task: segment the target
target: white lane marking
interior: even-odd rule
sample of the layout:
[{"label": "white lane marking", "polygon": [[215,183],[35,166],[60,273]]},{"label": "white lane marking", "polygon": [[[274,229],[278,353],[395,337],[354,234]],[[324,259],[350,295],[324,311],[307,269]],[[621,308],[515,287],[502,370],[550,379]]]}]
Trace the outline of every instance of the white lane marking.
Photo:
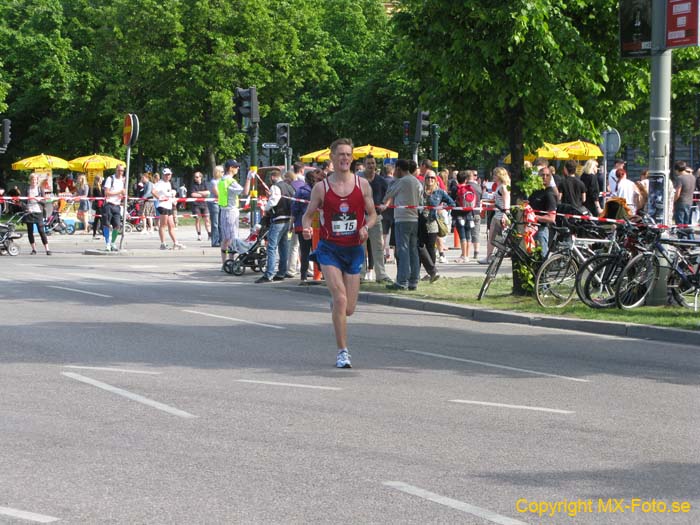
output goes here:
[{"label": "white lane marking", "polygon": [[159,266],[157,265],[129,265],[126,267],[133,269],[146,269],[159,268]]},{"label": "white lane marking", "polygon": [[462,362],[470,363],[488,367],[498,368],[503,369],[556,378],[579,382],[590,382],[590,380],[583,379],[565,376],[532,370],[502,365],[486,362],[455,357],[451,356],[427,352],[412,350],[404,350],[405,352],[440,358]]},{"label": "white lane marking", "polygon": [[141,403],[177,416],[185,418],[196,418],[196,416],[181,410],[145,397],[93,379],[82,375],[70,372],[61,372],[62,375],[102,389]]},{"label": "white lane marking", "polygon": [[190,310],[183,310],[183,312],[215,318],[233,321],[255,325],[260,326],[278,329],[285,329],[282,326],[260,323],[243,319],[223,316]]},{"label": "white lane marking", "polygon": [[112,296],[93,292],[85,291],[77,289],[59,286],[47,285],[48,288],[50,288],[68,291],[89,295],[101,297],[106,298],[112,298]]},{"label": "white lane marking", "polygon": [[279,382],[263,381],[238,379],[237,382],[258,384],[278,386],[294,387],[299,388],[317,389],[322,390],[331,390],[338,391],[343,389],[338,387],[317,386],[313,385],[301,384]]},{"label": "white lane marking", "polygon": [[229,286],[233,285],[234,286],[239,286],[249,284],[245,282],[208,281],[198,280],[180,280],[170,279],[167,283],[188,284],[197,285],[202,284],[225,285]]},{"label": "white lane marking", "polygon": [[80,369],[93,370],[97,370],[117,372],[126,373],[143,374],[152,375],[160,375],[162,372],[136,370],[130,369],[126,369],[106,367],[79,366],[79,365],[64,365],[64,368]]},{"label": "white lane marking", "polygon": [[457,500],[436,494],[420,488],[398,481],[387,481],[382,484],[402,492],[422,498],[475,516],[500,525],[527,525],[526,523],[506,516],[500,515],[487,509],[482,508]]},{"label": "white lane marking", "polygon": [[20,510],[7,507],[0,506],[0,514],[20,519],[31,521],[38,523],[49,523],[59,521],[59,518],[54,517]]},{"label": "white lane marking", "polygon": [[565,410],[540,407],[507,404],[467,400],[453,399],[448,402],[468,404],[497,407],[537,411],[565,414],[572,414],[576,412]]},{"label": "white lane marking", "polygon": [[132,278],[130,279],[125,278],[111,277],[100,275],[83,274],[71,273],[67,273],[63,275],[71,276],[83,279],[88,279],[108,281],[126,282],[135,283],[138,281]]}]

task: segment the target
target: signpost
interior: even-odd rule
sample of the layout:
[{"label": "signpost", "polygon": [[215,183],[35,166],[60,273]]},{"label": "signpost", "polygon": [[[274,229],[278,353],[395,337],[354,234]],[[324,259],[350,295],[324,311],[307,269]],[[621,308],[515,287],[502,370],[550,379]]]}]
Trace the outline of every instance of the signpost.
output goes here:
[{"label": "signpost", "polygon": [[263,143],[262,146],[263,149],[279,149],[279,145],[276,143]]},{"label": "signpost", "polygon": [[126,194],[124,200],[124,211],[122,214],[122,229],[119,249],[121,252],[124,239],[125,228],[126,224],[128,207],[128,199],[129,179],[130,167],[131,147],[136,144],[139,134],[139,120],[136,114],[129,113],[125,117],[123,131],[123,144],[127,146],[126,163],[126,175],[125,182]]},{"label": "signpost", "polygon": [[691,46],[697,46],[699,42],[698,30],[700,26],[699,14],[700,16],[699,0],[667,0],[666,9],[666,25],[665,46],[667,49]]}]

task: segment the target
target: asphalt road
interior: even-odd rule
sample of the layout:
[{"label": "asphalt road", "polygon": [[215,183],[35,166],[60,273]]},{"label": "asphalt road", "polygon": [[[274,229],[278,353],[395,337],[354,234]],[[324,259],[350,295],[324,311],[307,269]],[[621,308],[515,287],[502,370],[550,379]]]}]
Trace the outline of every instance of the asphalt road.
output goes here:
[{"label": "asphalt road", "polygon": [[[0,385],[0,523],[146,523],[150,524],[307,523],[586,523],[700,523],[700,352],[694,347],[496,323],[481,324],[445,315],[362,304],[350,322],[351,371],[334,369],[335,351],[327,299],[281,284],[253,285],[253,273],[238,279],[219,272],[215,254],[183,256],[157,252],[128,256],[88,256],[62,249],[54,256],[0,257]],[[582,501],[574,518],[562,506],[541,517],[527,510],[532,502]],[[658,510],[677,502],[679,512],[653,513]]]}]

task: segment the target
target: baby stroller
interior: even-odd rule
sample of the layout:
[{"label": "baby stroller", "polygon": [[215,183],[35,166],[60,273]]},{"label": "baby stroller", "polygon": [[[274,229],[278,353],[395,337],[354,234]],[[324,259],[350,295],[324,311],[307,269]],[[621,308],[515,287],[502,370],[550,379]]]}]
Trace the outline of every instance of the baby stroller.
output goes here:
[{"label": "baby stroller", "polygon": [[267,255],[266,242],[269,230],[269,220],[263,217],[263,222],[256,227],[245,240],[236,239],[232,250],[238,254],[235,258],[227,260],[224,265],[224,271],[232,275],[240,276],[244,274],[246,267],[250,267],[254,272],[264,272],[267,264]]},{"label": "baby stroller", "polygon": [[126,218],[125,231],[127,233],[131,233],[134,229],[138,232],[141,232],[143,229],[143,223],[142,219],[140,215],[140,202],[133,202],[129,204]]}]

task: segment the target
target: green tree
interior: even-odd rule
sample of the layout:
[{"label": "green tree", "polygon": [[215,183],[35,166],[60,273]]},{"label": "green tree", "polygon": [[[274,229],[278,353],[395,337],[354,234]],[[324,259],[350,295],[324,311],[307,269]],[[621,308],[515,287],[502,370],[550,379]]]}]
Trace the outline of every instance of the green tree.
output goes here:
[{"label": "green tree", "polygon": [[475,155],[491,154],[494,158],[509,150],[513,158],[512,171],[514,183],[520,181],[525,150],[534,150],[544,142],[583,137],[598,140],[600,130],[635,108],[649,83],[639,80],[649,76],[638,62],[621,62],[617,56],[616,32],[609,29],[617,26],[617,3],[613,0],[514,0],[494,9],[490,0],[477,0],[467,3],[457,3],[446,0],[400,0],[396,21],[397,37],[401,38],[402,60],[410,66],[420,89],[422,103],[439,119],[449,123],[451,143]]}]

